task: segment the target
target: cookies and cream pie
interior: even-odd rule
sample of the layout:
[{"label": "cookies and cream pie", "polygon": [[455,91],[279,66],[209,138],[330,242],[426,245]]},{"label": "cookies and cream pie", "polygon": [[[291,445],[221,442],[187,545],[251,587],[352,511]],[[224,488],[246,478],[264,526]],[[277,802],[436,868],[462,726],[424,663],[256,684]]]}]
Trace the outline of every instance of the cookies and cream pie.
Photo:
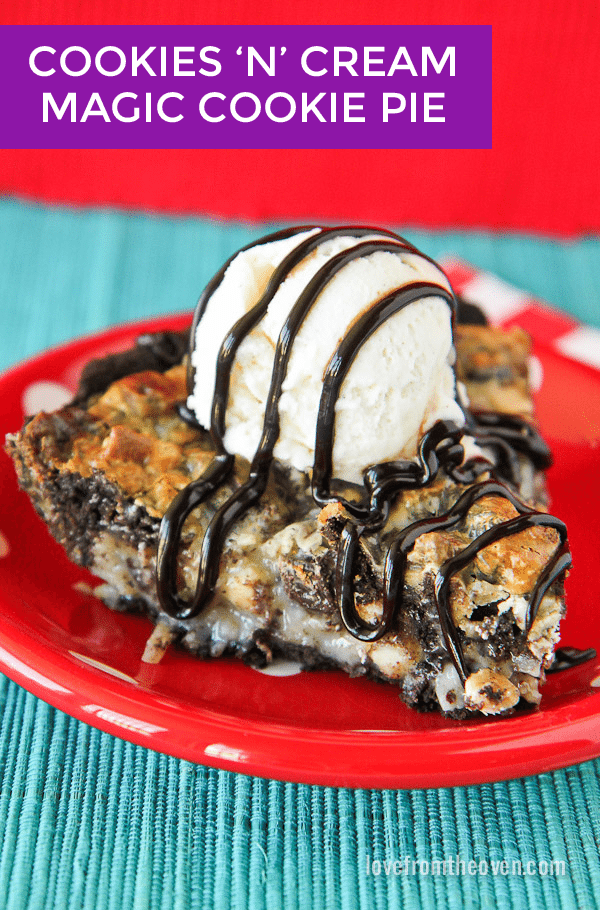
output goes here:
[{"label": "cookies and cream pie", "polygon": [[104,580],[98,591],[113,609],[140,609],[156,622],[144,659],[155,661],[173,640],[204,658],[234,655],[262,665],[284,655],[313,668],[335,667],[395,684],[406,704],[455,716],[509,713],[520,702],[538,704],[545,673],[552,661],[564,612],[564,575],[571,562],[565,525],[548,513],[544,473],[552,458],[537,430],[528,382],[529,339],[521,329],[503,330],[461,319],[464,310],[438,265],[396,234],[378,228],[305,226],[271,234],[237,252],[210,281],[198,303],[189,333],[142,336],[133,350],[88,365],[73,403],[53,414],[39,413],[6,441],[24,490],[70,558]]}]

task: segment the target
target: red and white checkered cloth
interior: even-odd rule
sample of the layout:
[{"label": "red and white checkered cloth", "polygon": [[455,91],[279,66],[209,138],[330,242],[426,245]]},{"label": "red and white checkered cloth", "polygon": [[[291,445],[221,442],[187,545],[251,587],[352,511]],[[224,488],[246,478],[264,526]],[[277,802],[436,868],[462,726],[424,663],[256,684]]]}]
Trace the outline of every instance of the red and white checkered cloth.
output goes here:
[{"label": "red and white checkered cloth", "polygon": [[517,324],[526,330],[537,344],[549,347],[566,357],[600,370],[600,330],[580,323],[574,318],[547,305],[490,273],[482,271],[457,258],[449,256],[439,261],[456,293],[469,302],[477,304],[484,312],[492,325],[507,326]]}]

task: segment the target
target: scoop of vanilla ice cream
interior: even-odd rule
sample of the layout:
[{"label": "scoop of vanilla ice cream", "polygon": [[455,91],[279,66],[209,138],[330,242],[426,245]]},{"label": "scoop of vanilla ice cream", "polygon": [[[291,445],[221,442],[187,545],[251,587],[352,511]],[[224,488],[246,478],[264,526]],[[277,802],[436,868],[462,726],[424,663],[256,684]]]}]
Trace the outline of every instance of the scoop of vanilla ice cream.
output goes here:
[{"label": "scoop of vanilla ice cream", "polygon": [[[415,457],[420,437],[440,418],[464,424],[464,414],[455,399],[454,358],[450,309],[442,297],[427,297],[410,304],[384,322],[360,348],[343,383],[336,407],[333,459],[334,477],[360,483],[365,468],[378,462]],[[450,289],[444,274],[426,258],[399,248],[397,253],[379,251],[351,261],[338,272],[319,295],[295,338],[280,400],[280,434],[273,454],[304,472],[313,466],[316,425],[324,374],[332,355],[356,319],[385,295],[414,281],[431,281]],[[335,237],[322,243],[299,264],[281,284],[260,323],[240,344],[232,370],[224,442],[228,450],[251,460],[260,441],[278,336],[292,307],[314,274],[333,256],[369,239],[390,239],[377,233],[370,237]],[[259,245],[238,254],[229,266],[221,283],[210,299],[198,326],[193,361],[197,380],[187,403],[202,425],[209,427],[216,365],[220,345],[233,324],[258,301],[276,267],[291,250],[316,231],[311,231]]]}]

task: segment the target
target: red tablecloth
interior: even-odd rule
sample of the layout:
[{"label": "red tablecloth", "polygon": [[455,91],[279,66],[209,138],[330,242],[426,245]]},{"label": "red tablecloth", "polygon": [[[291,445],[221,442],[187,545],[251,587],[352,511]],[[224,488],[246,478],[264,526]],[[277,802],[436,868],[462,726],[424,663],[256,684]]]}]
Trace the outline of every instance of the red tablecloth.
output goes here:
[{"label": "red tablecloth", "polygon": [[[598,150],[600,146],[600,79],[596,68],[600,53],[600,21],[596,0],[532,0],[526,4],[520,0],[433,0],[429,3],[366,5],[355,0],[303,0],[302,4],[281,4],[275,0],[208,0],[204,2],[149,0],[31,3],[4,0],[0,14],[2,23],[266,23],[492,23],[494,51],[493,150],[407,151],[395,150],[305,151],[80,151],[0,150],[0,191],[41,199],[89,204],[106,203],[160,211],[206,213],[227,217],[258,219],[297,219],[320,218],[400,224],[518,229],[570,236],[600,230],[600,195],[598,184]],[[10,145],[10,126],[4,123],[4,145]]]}]

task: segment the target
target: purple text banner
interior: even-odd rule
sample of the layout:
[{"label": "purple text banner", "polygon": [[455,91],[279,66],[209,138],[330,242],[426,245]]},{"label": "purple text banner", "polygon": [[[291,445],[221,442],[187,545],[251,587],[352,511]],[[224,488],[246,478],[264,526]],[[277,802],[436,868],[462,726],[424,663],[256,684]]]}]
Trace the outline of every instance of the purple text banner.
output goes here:
[{"label": "purple text banner", "polygon": [[248,148],[486,149],[492,147],[492,28],[484,25],[389,26],[4,26],[0,31],[0,117],[4,148],[110,148],[237,149]]}]

